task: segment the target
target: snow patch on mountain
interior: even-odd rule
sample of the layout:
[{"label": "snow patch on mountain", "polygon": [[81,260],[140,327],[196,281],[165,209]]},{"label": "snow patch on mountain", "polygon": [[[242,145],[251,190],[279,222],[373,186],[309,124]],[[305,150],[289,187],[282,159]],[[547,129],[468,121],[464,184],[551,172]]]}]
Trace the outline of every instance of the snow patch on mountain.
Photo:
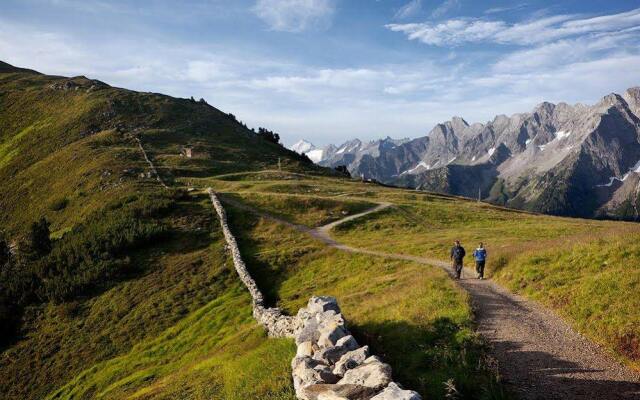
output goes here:
[{"label": "snow patch on mountain", "polygon": [[629,167],[629,172],[626,173],[622,178],[615,176],[609,178],[609,182],[605,184],[601,184],[595,186],[597,187],[611,187],[616,180],[622,182],[626,181],[626,180],[632,172],[639,173],[640,173],[640,160],[635,164],[630,169]]},{"label": "snow patch on mountain", "polygon": [[425,168],[423,169],[430,170],[431,168],[432,167],[423,161],[420,161],[415,167],[405,171],[400,174],[401,175],[410,174],[414,173],[420,169],[421,168]]},{"label": "snow patch on mountain", "polygon": [[310,160],[315,163],[318,163],[323,160],[324,149],[314,149],[305,153]]},{"label": "snow patch on mountain", "polygon": [[300,154],[305,154],[311,151],[316,149],[316,147],[311,143],[305,140],[300,140],[294,144],[290,147],[290,150],[294,151]]},{"label": "snow patch on mountain", "polygon": [[601,184],[595,186],[597,187],[611,187],[616,180],[621,182],[625,181],[628,176],[628,174],[625,174],[622,178],[614,177],[616,176],[612,177],[609,178],[609,182],[605,184]]}]

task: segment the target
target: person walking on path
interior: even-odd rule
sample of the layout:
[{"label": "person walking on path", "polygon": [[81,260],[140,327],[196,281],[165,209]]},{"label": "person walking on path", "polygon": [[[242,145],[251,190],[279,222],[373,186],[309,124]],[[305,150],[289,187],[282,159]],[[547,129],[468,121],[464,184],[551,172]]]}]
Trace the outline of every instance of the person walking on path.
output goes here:
[{"label": "person walking on path", "polygon": [[482,243],[480,241],[479,246],[473,253],[475,259],[476,265],[476,271],[478,279],[484,279],[484,271],[487,254],[487,252]]},{"label": "person walking on path", "polygon": [[463,267],[463,259],[466,254],[465,249],[461,245],[459,240],[456,240],[451,250],[451,259],[455,273],[455,278],[460,279]]}]

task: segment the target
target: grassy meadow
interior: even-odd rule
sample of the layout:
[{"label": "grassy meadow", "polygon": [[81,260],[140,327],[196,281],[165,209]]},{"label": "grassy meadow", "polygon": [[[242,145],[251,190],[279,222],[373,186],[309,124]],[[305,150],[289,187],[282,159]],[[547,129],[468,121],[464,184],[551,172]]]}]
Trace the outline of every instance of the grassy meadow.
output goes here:
[{"label": "grassy meadow", "polygon": [[[332,233],[336,239],[353,246],[389,252],[423,256],[446,260],[453,241],[459,238],[470,253],[483,240],[489,252],[487,275],[513,291],[540,302],[561,314],[581,332],[633,367],[640,368],[640,307],[640,299],[633,295],[640,284],[640,254],[637,242],[640,237],[640,226],[634,223],[563,218],[529,213],[447,196],[381,187],[357,182],[318,177],[298,178],[295,183],[280,179],[269,180],[266,173],[260,180],[253,174],[245,180],[225,181],[220,183],[221,190],[242,192],[244,198],[251,191],[260,192],[260,197],[286,193],[286,186],[291,186],[291,201],[300,201],[301,196],[311,196],[321,188],[328,193],[325,197],[333,200],[377,202],[388,201],[394,204],[392,208],[337,226]],[[290,212],[297,212],[300,207],[292,206]],[[466,263],[473,264],[470,256]]]},{"label": "grassy meadow", "polygon": [[508,397],[497,381],[494,361],[486,355],[483,342],[473,331],[472,311],[466,293],[455,285],[444,271],[435,267],[427,267],[415,263],[342,252],[331,248],[288,226],[254,215],[227,203],[231,228],[237,235],[242,253],[250,271],[265,295],[266,301],[292,314],[305,305],[310,295],[331,295],[337,297],[350,328],[360,343],[370,345],[373,352],[392,365],[395,379],[404,385],[418,391],[426,398],[447,398],[448,392],[445,383],[451,382],[463,399],[499,399]]}]

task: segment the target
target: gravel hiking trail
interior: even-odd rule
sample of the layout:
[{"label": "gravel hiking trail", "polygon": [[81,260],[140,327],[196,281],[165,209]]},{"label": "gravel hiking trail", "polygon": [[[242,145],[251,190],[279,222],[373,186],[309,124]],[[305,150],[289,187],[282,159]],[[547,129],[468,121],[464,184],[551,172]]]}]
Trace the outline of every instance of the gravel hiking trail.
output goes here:
[{"label": "gravel hiking trail", "polygon": [[[472,270],[466,268],[459,283],[471,296],[478,331],[490,344],[492,356],[497,359],[502,380],[519,399],[528,400],[587,400],[640,399],[640,373],[632,370],[615,360],[602,349],[578,333],[573,328],[554,313],[536,303],[509,292],[491,280],[477,280]],[[331,237],[330,231],[338,225],[392,207],[392,203],[381,203],[373,208],[314,229],[292,223],[231,200],[224,199],[229,203],[307,233],[331,247],[350,252],[411,261],[441,267],[453,276],[449,263],[436,259],[357,248],[340,243]]]}]

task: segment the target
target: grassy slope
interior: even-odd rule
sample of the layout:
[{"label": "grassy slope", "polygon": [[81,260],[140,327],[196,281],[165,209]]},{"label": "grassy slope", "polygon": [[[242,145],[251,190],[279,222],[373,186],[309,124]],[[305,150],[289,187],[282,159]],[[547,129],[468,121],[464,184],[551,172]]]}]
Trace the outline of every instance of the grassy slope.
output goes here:
[{"label": "grassy slope", "polygon": [[[492,260],[501,260],[496,277],[569,313],[568,302],[550,302],[545,293],[573,301],[569,293],[583,287],[584,265],[563,243],[595,236],[605,238],[587,245],[602,247],[593,257],[609,260],[594,277],[594,286],[613,295],[599,310],[592,298],[583,299],[577,321],[603,320],[605,311],[614,312],[607,322],[611,331],[621,328],[623,309],[628,313],[625,329],[637,329],[637,308],[625,307],[621,300],[638,280],[637,269],[626,269],[628,280],[616,285],[602,286],[601,274],[619,271],[620,265],[636,257],[633,250],[612,257],[610,236],[625,231],[629,242],[637,235],[635,225],[541,217],[483,206],[442,196],[430,196],[326,177],[283,172],[237,173],[276,167],[279,156],[284,169],[315,172],[288,152],[254,137],[226,115],[204,104],[105,87],[87,91],[92,81],[75,79],[81,90],[50,89],[49,84],[66,80],[25,73],[0,75],[0,179],[0,204],[6,212],[0,218],[10,235],[21,233],[27,224],[45,214],[59,236],[113,202],[136,193],[154,193],[161,190],[155,181],[138,177],[147,167],[129,133],[138,134],[166,180],[172,184],[214,188],[236,196],[237,200],[311,227],[335,218],[344,211],[353,213],[378,200],[389,200],[401,206],[343,227],[337,233],[343,240],[366,247],[418,254],[441,255],[457,235],[467,242],[481,238],[489,242]],[[163,219],[170,228],[169,239],[136,250],[130,256],[137,267],[131,275],[61,304],[32,305],[24,315],[23,338],[0,354],[0,379],[8,388],[0,398],[236,398],[293,399],[288,367],[294,348],[290,340],[269,340],[251,318],[248,295],[240,285],[223,250],[223,243],[206,197],[193,194],[178,201],[178,207]],[[294,313],[312,293],[337,295],[356,335],[392,364],[397,380],[434,398],[445,397],[445,381],[451,379],[467,398],[495,398],[503,396],[477,337],[472,332],[471,311],[466,296],[440,271],[405,262],[337,252],[283,226],[253,216],[230,206],[233,230],[240,236],[243,253],[268,300]],[[559,286],[557,271],[531,262],[537,254],[560,266],[572,259],[571,269],[581,278]],[[201,154],[192,160],[178,156],[181,145],[194,144]],[[582,327],[588,333],[596,330],[589,322]],[[67,206],[55,211],[61,199],[66,199]],[[550,249],[550,255],[540,254],[539,249]],[[266,358],[273,367],[264,369]]]},{"label": "grassy slope", "polygon": [[488,274],[514,291],[539,301],[561,313],[581,331],[637,368],[640,367],[640,307],[640,298],[629,294],[635,293],[640,283],[640,253],[637,241],[640,236],[640,228],[637,224],[560,218],[522,213],[470,202],[465,202],[437,196],[405,194],[404,200],[397,199],[399,207],[368,217],[366,221],[342,225],[335,232],[345,243],[388,251],[447,259],[449,249],[454,239],[459,238],[470,251],[480,241],[484,241],[489,250]]},{"label": "grassy slope", "polygon": [[389,189],[338,180],[299,179],[294,183],[277,180],[257,179],[251,175],[250,180],[219,183],[227,191],[260,191],[264,197],[269,193],[286,193],[305,194],[323,190],[330,199],[350,199],[354,201],[392,201],[396,207],[339,226],[333,233],[342,241],[365,248],[446,259],[453,240],[460,239],[469,251],[476,247],[477,241],[484,241],[489,249],[490,258],[487,269],[489,275],[515,292],[525,295],[554,309],[567,318],[575,327],[636,368],[640,368],[640,307],[640,298],[633,296],[640,284],[640,248],[637,242],[640,235],[640,225],[629,223],[562,218],[526,213],[444,196]]},{"label": "grassy slope", "polygon": [[[465,399],[501,398],[505,396],[496,382],[491,360],[487,359],[482,343],[473,332],[472,313],[466,294],[449,279],[445,272],[437,268],[429,268],[413,263],[341,252],[327,247],[304,234],[278,223],[256,217],[245,211],[229,205],[232,229],[238,233],[241,249],[252,274],[264,292],[267,301],[284,309],[292,314],[305,304],[310,295],[332,295],[337,297],[353,332],[361,343],[369,344],[374,352],[393,365],[395,378],[408,387],[417,390],[427,398],[445,398],[447,392],[444,383],[451,380]],[[291,201],[305,202],[304,198],[294,197]]]},{"label": "grassy slope", "polygon": [[[208,105],[156,94],[140,93],[114,88],[82,77],[69,79],[29,73],[0,73],[0,207],[7,212],[0,214],[0,221],[7,231],[16,232],[39,216],[44,215],[51,218],[56,228],[62,219],[73,225],[108,200],[139,191],[140,185],[151,184],[155,190],[154,180],[138,178],[140,173],[149,170],[131,135],[139,136],[151,157],[157,157],[161,175],[170,182],[174,175],[197,176],[276,167],[280,157],[283,168],[315,170],[290,151],[257,137],[229,116]],[[198,156],[191,159],[179,156],[183,145],[194,145],[198,150]],[[69,201],[66,211],[58,214],[50,212],[50,205],[65,198]],[[65,84],[71,85],[69,89],[60,88]]]},{"label": "grassy slope", "polygon": [[[291,399],[288,365],[293,349],[288,341],[270,341],[251,318],[249,299],[223,256],[223,249],[207,198],[190,196],[178,202],[176,210],[162,220],[169,227],[168,238],[130,253],[127,260],[133,266],[127,275],[97,283],[93,289],[60,304],[32,303],[23,311],[20,335],[14,344],[0,353],[1,399],[39,399],[61,387],[57,397],[89,398],[101,392],[108,398],[125,397],[144,388],[147,397],[184,398],[246,398],[266,396]],[[294,153],[256,137],[230,117],[207,105],[155,94],[137,93],[111,87],[88,79],[52,77],[26,71],[16,71],[3,65],[0,77],[0,222],[9,239],[24,234],[29,224],[44,215],[52,224],[53,237],[65,242],[69,232],[114,204],[134,196],[164,192],[154,180],[138,176],[149,169],[130,134],[137,133],[153,158],[162,158],[161,174],[169,182],[186,167],[192,176],[203,172],[214,174],[275,167],[279,157],[283,168],[308,169]],[[184,143],[198,146],[199,157],[186,160],[178,155]],[[274,358],[276,368],[265,375],[258,370],[264,357]],[[81,381],[72,380],[84,370]],[[83,387],[79,382],[93,382]]]}]

